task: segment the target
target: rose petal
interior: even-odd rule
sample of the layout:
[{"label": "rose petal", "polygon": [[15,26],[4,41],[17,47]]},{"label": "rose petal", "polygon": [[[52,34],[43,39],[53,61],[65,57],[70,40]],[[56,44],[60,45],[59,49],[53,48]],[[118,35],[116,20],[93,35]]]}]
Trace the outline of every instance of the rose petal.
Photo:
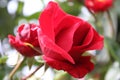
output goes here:
[{"label": "rose petal", "polygon": [[24,42],[30,43],[35,46],[39,46],[38,43],[37,32],[37,28],[38,30],[39,26],[35,24],[23,24],[21,25],[20,25],[17,31],[18,32],[16,38],[20,38],[19,39]]},{"label": "rose petal", "polygon": [[15,36],[10,35],[8,36],[10,44],[15,48],[17,48],[15,49],[23,55],[23,56],[30,57],[36,56],[41,54],[41,53],[35,50],[29,46],[25,45],[25,43],[28,43],[32,45],[35,49],[40,50],[39,41],[38,43],[37,29],[40,27],[38,25],[34,24],[23,24],[21,25],[20,25],[17,31],[17,35]]},{"label": "rose petal", "polygon": [[59,8],[57,4],[53,2],[49,2],[48,6],[47,6],[43,12],[42,12],[40,17],[39,20],[41,26],[40,26],[42,30],[47,36],[53,40],[55,40],[55,36],[54,38],[55,35],[54,30],[55,26],[59,23],[59,21],[67,14],[65,13],[60,9],[62,8]]},{"label": "rose petal", "polygon": [[9,41],[12,46],[19,52],[23,55],[29,57],[35,56],[36,55],[40,55],[40,53],[38,53],[29,47],[24,45],[25,44],[18,39],[11,35],[8,35]]},{"label": "rose petal", "polygon": [[[88,28],[88,32],[86,32],[86,35],[81,45],[79,45],[79,48],[83,50],[92,50],[92,49],[97,49],[97,50],[100,50],[103,47],[103,37],[101,36],[92,27],[91,25],[86,22],[83,24],[83,26],[81,26],[80,28],[84,26],[85,26],[84,28],[86,28],[86,31],[87,31],[87,28]],[[83,31],[84,29],[82,29]],[[80,31],[79,31],[80,32]],[[85,32],[85,31],[84,32]],[[85,33],[84,33],[85,34]]]},{"label": "rose petal", "polygon": [[80,20],[76,18],[73,16],[68,15],[65,17],[64,18],[58,25],[58,27],[61,27],[57,30],[58,32],[55,31],[56,34],[55,41],[56,44],[67,52],[70,50],[73,44],[73,40],[74,34],[76,30],[77,28],[78,30],[79,25],[78,25]]},{"label": "rose petal", "polygon": [[74,41],[73,46],[69,52],[69,53],[73,58],[75,61],[79,60],[79,58],[83,53],[84,52],[88,50],[96,50],[94,49],[98,50],[102,49],[103,45],[103,37],[98,34],[91,25],[84,21],[81,21],[81,23],[79,23],[79,27],[78,28],[74,34],[74,39],[73,37]]},{"label": "rose petal", "polygon": [[42,50],[44,55],[55,59],[62,60],[67,60],[72,63],[74,64],[74,61],[70,55],[61,48],[55,44],[56,43],[44,34],[42,32],[39,28],[38,30],[38,37],[39,35],[38,39]]},{"label": "rose petal", "polygon": [[76,78],[80,78],[84,77],[87,73],[91,71],[94,67],[93,63],[90,62],[90,57],[89,56],[87,57],[81,57],[79,58],[79,62],[78,62],[74,64],[72,64],[66,61],[62,61],[58,60],[45,56],[43,56],[43,57],[48,64],[52,67],[58,70],[65,70],[66,71],[74,77]]},{"label": "rose petal", "polygon": [[[66,71],[73,76],[77,78],[80,78],[84,76],[93,69],[93,63],[90,62],[90,57],[88,57],[82,56],[83,52],[93,49],[101,49],[103,46],[103,37],[102,37],[99,35],[98,34],[91,25],[83,20],[65,13],[64,13],[56,3],[52,2],[50,2],[47,7],[43,12],[41,15],[42,18],[39,19],[40,23],[41,29],[38,29],[38,39],[44,56],[43,57],[47,64],[58,70],[64,70]],[[44,20],[47,19],[47,21]],[[61,15],[62,14],[64,15]]]},{"label": "rose petal", "polygon": [[113,2],[113,0],[85,0],[85,6],[90,10],[94,12],[102,12],[107,10],[112,6]]},{"label": "rose petal", "polygon": [[24,41],[28,41],[28,40],[30,36],[30,28],[29,24],[24,24],[20,25],[17,31],[18,32],[18,36],[17,37]]}]

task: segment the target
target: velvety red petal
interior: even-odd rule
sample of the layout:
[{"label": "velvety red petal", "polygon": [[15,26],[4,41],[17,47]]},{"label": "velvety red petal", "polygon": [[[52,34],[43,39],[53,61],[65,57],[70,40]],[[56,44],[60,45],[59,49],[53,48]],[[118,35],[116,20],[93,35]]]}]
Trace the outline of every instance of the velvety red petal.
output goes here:
[{"label": "velvety red petal", "polygon": [[54,41],[49,38],[49,37],[42,33],[42,32],[39,28],[38,30],[38,37],[39,35],[38,39],[42,50],[44,55],[49,57],[52,58],[59,60],[66,60],[74,64],[74,60],[72,58],[69,54],[57,45],[56,45]]},{"label": "velvety red petal", "polygon": [[27,57],[32,57],[38,55],[39,55],[41,54],[35,51],[29,47],[24,45],[25,44],[18,39],[11,35],[8,35],[9,41],[10,44],[19,52],[21,52],[19,53]]},{"label": "velvety red petal", "polygon": [[[90,50],[95,49],[100,50],[103,46],[103,37],[99,35],[91,25],[86,22],[83,24],[84,28],[89,28],[88,31],[89,32],[83,33],[86,34],[84,39],[81,45],[78,45],[80,49],[85,50],[83,49]],[[87,29],[85,30],[87,31]],[[81,25],[81,27],[82,27],[82,26]],[[84,29],[83,28],[83,30],[84,30]]]},{"label": "velvety red petal", "polygon": [[38,47],[39,47],[38,37],[37,33],[37,29],[38,31],[39,26],[34,24],[30,24],[31,29],[30,30],[30,34],[29,41],[27,41],[33,45],[33,46]]},{"label": "velvety red petal", "polygon": [[49,3],[45,9],[41,14],[39,20],[41,26],[40,26],[42,30],[44,33],[45,34],[50,38],[53,40],[55,40],[55,39],[54,35],[55,37],[54,29],[55,27],[59,22],[66,14],[67,13],[64,13],[58,5],[58,4],[53,2],[49,2]]},{"label": "velvety red petal", "polygon": [[84,21],[82,21],[79,26],[75,33],[74,34],[74,38],[73,39],[74,41],[73,46],[69,52],[69,53],[73,58],[75,61],[79,60],[79,58],[82,54],[84,52],[88,50],[98,50],[102,49],[104,42],[103,41],[103,37],[98,34],[91,25]]},{"label": "velvety red petal", "polygon": [[[83,45],[73,46],[73,49],[78,50],[76,49],[80,49],[80,51],[83,50],[81,51],[92,50],[98,50],[102,49],[104,44],[104,40],[102,39],[104,39],[102,35],[101,37],[93,28],[92,32],[93,30],[93,35],[89,36],[90,33],[91,34],[90,32],[89,34],[88,32],[88,36],[85,37],[87,38],[83,41],[87,43],[86,44],[84,43]],[[88,40],[92,39],[91,40],[91,41]],[[90,38],[91,36],[92,38]],[[94,37],[92,37],[92,36],[93,36]]]},{"label": "velvety red petal", "polygon": [[38,40],[42,50],[44,57],[43,57],[44,59],[48,64],[49,65],[58,70],[64,70],[66,71],[73,76],[77,78],[80,78],[84,76],[93,69],[93,63],[90,62],[90,57],[88,57],[82,56],[83,52],[87,51],[88,50],[92,50],[101,49],[103,46],[103,37],[98,34],[90,24],[85,21],[84,21],[81,19],[67,14],[63,12],[57,4],[51,1],[42,13],[39,20],[41,29],[38,29]]},{"label": "velvety red petal", "polygon": [[[88,26],[89,24],[82,20],[78,22],[80,23],[78,24],[79,26],[75,32],[74,34],[73,41],[74,41],[73,46],[77,46],[86,45],[90,43],[91,42],[91,38],[93,38],[93,32],[92,34],[90,28],[93,26]],[[85,39],[89,32],[90,32],[90,35],[88,40],[85,40]]]},{"label": "velvety red petal", "polygon": [[29,24],[24,24],[20,25],[17,31],[18,33],[17,37],[23,41],[29,41],[30,35],[30,28]]},{"label": "velvety red petal", "polygon": [[14,44],[15,40],[15,36],[12,35],[8,35],[9,42],[10,44]]},{"label": "velvety red petal", "polygon": [[74,64],[72,64],[66,61],[62,61],[54,59],[49,57],[43,56],[43,57],[47,63],[48,64],[52,67],[58,70],[62,70],[66,71],[74,77],[77,78],[81,78],[85,76],[86,74],[92,70],[93,70],[94,66],[93,63],[90,62],[90,57],[81,57],[79,58],[79,62],[78,62]]},{"label": "velvety red petal", "polygon": [[34,46],[39,46],[38,43],[37,32],[37,28],[38,30],[39,26],[35,24],[22,24],[24,25],[20,25],[17,31],[18,32],[16,37],[20,39],[21,41],[30,43]]},{"label": "velvety red petal", "polygon": [[55,42],[56,44],[67,52],[70,50],[73,44],[73,39],[75,31],[77,30],[79,26],[79,21],[81,21],[73,16],[67,15],[67,16],[62,19],[62,20],[58,25],[58,31],[57,29],[58,32],[55,31],[56,35],[55,36]]}]

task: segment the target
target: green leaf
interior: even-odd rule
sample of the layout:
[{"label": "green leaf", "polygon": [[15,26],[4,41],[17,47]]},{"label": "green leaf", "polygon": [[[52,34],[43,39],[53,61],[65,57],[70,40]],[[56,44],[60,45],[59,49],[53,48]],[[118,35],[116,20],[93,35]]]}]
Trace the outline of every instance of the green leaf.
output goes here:
[{"label": "green leaf", "polygon": [[120,51],[120,45],[115,41],[109,38],[105,38],[105,46],[108,50],[110,54],[113,59],[119,61],[120,63],[120,53],[119,55]]},{"label": "green leaf", "polygon": [[71,80],[71,76],[67,73],[63,71],[58,71],[55,76],[54,80]]},{"label": "green leaf", "polygon": [[34,19],[38,19],[41,13],[42,12],[37,12],[35,13],[30,16],[24,17],[25,19],[29,20]]},{"label": "green leaf", "polygon": [[63,10],[69,14],[77,16],[78,14],[79,16],[81,6],[80,2],[79,2],[75,0],[70,1],[72,2],[65,1],[67,2],[59,2],[60,5]]},{"label": "green leaf", "polygon": [[17,12],[17,16],[19,16],[23,15],[23,10],[24,2],[19,1],[18,4]]},{"label": "green leaf", "polygon": [[35,57],[35,59],[39,64],[44,63],[46,62],[43,60],[42,55],[40,56]]},{"label": "green leaf", "polygon": [[7,62],[5,61],[9,58],[6,56],[2,56],[4,57],[0,57],[0,64],[3,64]]},{"label": "green leaf", "polygon": [[34,57],[29,57],[31,58],[27,57],[26,61],[29,68],[30,70],[35,61]]}]

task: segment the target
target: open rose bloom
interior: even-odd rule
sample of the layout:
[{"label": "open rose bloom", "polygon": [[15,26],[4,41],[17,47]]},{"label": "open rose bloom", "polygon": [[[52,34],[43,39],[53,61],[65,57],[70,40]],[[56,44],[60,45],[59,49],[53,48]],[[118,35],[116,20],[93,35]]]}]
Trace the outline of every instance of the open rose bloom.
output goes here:
[{"label": "open rose bloom", "polygon": [[84,52],[88,50],[100,50],[103,46],[103,37],[99,35],[89,23],[77,17],[70,15],[66,13],[62,10],[61,9],[57,3],[53,2],[49,2],[49,3],[42,13],[41,14],[39,20],[40,24],[40,28],[38,30],[38,37],[39,43],[43,53],[43,58],[49,66],[50,66],[58,70],[62,70],[66,71],[74,77],[77,78],[81,78],[83,77],[92,70],[93,70],[94,66],[92,62],[90,61],[91,57],[89,56],[83,56]]},{"label": "open rose bloom", "polygon": [[101,12],[106,11],[112,6],[113,2],[113,0],[85,0],[85,6],[90,10],[96,13],[97,12]]}]

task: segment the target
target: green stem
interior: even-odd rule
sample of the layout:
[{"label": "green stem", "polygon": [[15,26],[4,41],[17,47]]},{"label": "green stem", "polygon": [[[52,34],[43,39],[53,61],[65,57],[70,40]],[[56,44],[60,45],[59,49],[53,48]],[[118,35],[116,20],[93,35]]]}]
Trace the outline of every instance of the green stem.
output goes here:
[{"label": "green stem", "polygon": [[105,39],[105,46],[108,50],[111,56],[114,60],[117,60],[120,64],[120,59],[118,57],[114,52],[112,48]]},{"label": "green stem", "polygon": [[112,37],[116,36],[115,35],[115,29],[113,28],[115,28],[113,23],[112,18],[109,11],[106,11],[109,22],[112,30]]},{"label": "green stem", "polygon": [[96,15],[91,11],[88,9],[88,10],[95,20],[96,24],[98,21]]},{"label": "green stem", "polygon": [[22,79],[22,80],[26,80],[36,73],[44,64],[43,62],[42,65],[41,63],[39,67],[34,70],[36,71],[34,71],[30,74]]},{"label": "green stem", "polygon": [[10,73],[9,75],[9,79],[12,80],[13,76],[22,64],[25,60],[27,58],[23,58],[22,62],[21,60],[19,61],[18,62],[14,68]]},{"label": "green stem", "polygon": [[103,27],[101,23],[98,19],[96,15],[94,14],[96,13],[94,13],[88,9],[89,12],[93,17],[95,21],[96,26],[96,30],[101,34],[103,35],[104,34],[103,31],[104,33]]}]

